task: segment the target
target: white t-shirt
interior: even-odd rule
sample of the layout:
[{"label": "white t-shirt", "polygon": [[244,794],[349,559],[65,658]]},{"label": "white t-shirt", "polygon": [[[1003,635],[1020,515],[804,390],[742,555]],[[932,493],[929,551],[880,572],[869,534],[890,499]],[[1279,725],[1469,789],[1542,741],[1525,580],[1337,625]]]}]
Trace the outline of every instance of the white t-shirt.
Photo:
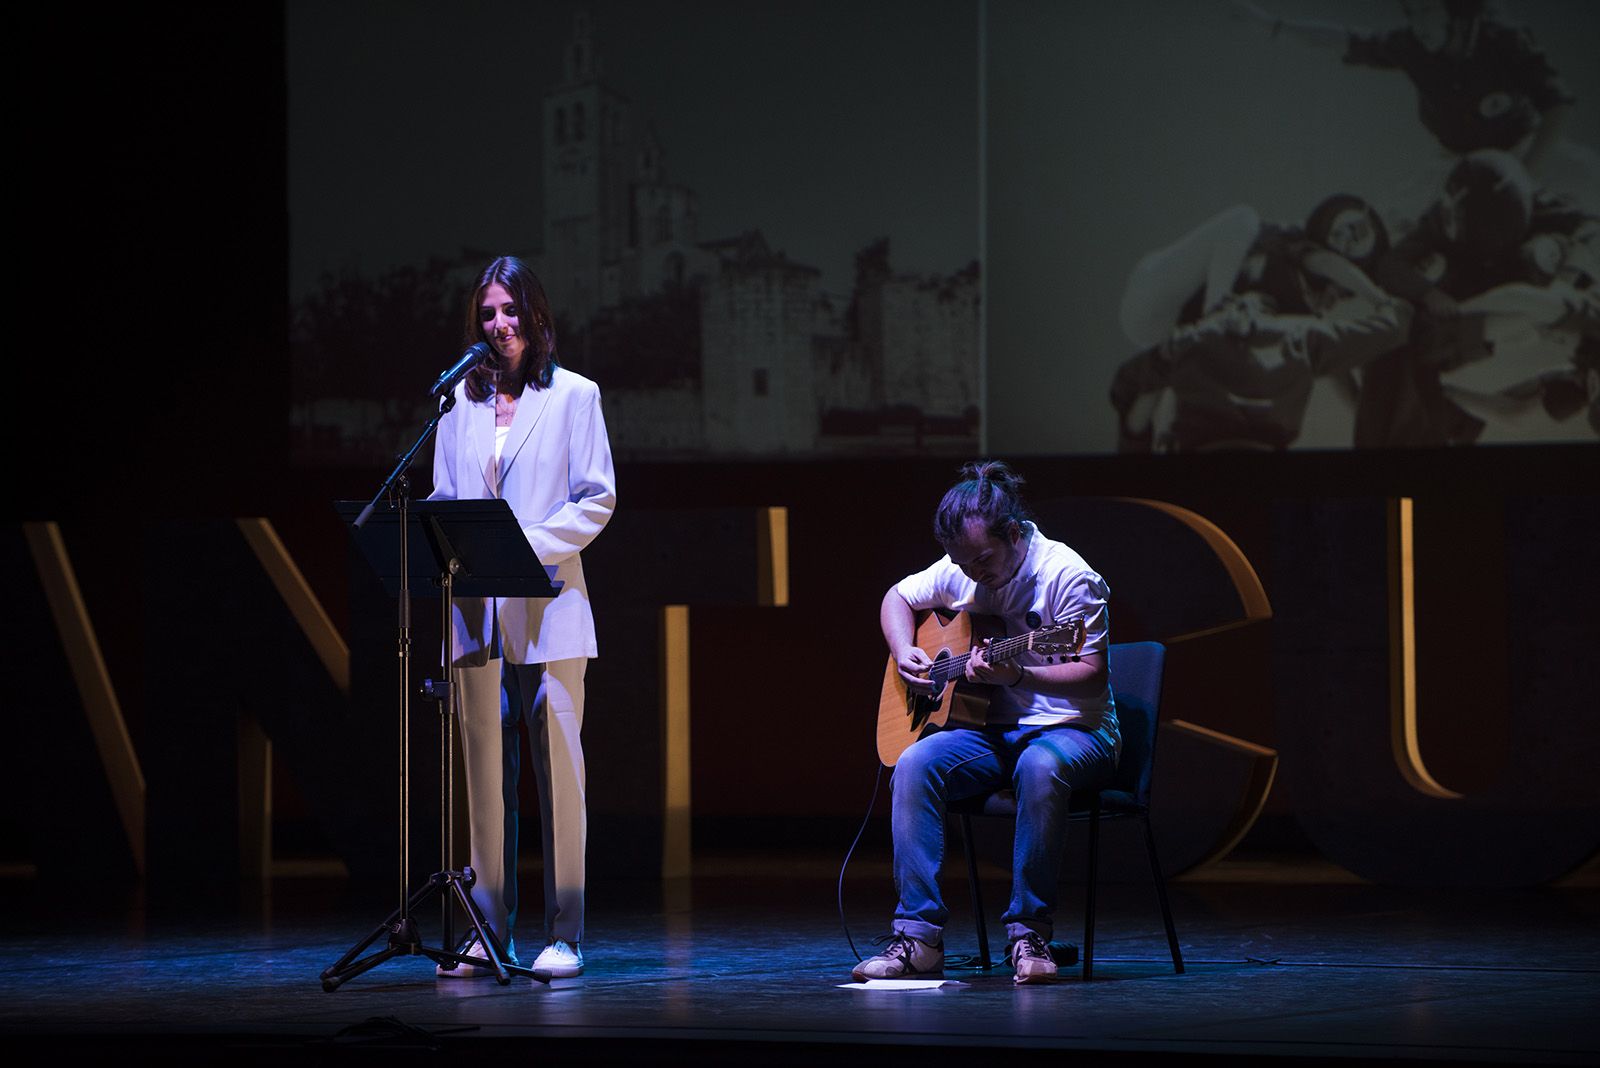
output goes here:
[{"label": "white t-shirt", "polygon": [[494,440],[494,451],[486,481],[493,496],[499,496],[500,489],[504,447],[511,429],[509,425],[504,426],[496,425]]},{"label": "white t-shirt", "polygon": [[[982,587],[962,573],[947,555],[925,570],[903,578],[895,589],[914,611],[940,608],[999,618],[1007,635],[1020,635],[1037,628],[1081,618],[1084,626],[1083,650],[1107,654],[1109,638],[1106,582],[1071,547],[1044,537],[1033,523],[1023,525],[1028,544],[1026,555],[1015,576],[997,591]],[[1121,747],[1111,691],[1108,684],[1092,697],[1071,698],[1043,694],[1021,688],[995,687],[988,711],[989,723],[1046,726],[1069,724],[1091,730],[1103,730],[1115,746]],[[1016,658],[1019,664],[1038,666],[1051,662],[1030,649]]]}]

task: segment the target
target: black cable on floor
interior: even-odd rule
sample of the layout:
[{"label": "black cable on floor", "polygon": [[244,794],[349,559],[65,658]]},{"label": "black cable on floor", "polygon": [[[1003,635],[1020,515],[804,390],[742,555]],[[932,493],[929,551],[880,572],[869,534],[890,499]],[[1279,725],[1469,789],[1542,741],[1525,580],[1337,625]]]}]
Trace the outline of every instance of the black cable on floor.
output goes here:
[{"label": "black cable on floor", "polygon": [[962,955],[950,955],[945,958],[944,964],[945,970],[970,970],[983,971],[983,966],[979,954],[964,954]]},{"label": "black cable on floor", "polygon": [[881,788],[884,766],[880,761],[875,777],[873,790],[861,825],[842,862],[838,882],[837,896],[840,921],[852,953],[859,963],[863,958],[855,948],[845,916],[843,897],[844,876],[849,862],[870,820],[878,794]]}]

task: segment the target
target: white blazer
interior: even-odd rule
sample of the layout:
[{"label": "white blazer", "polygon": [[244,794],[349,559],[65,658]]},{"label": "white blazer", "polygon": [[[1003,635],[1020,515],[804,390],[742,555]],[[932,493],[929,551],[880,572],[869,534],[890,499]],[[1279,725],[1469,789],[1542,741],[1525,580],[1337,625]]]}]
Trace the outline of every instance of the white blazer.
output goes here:
[{"label": "white blazer", "polygon": [[527,664],[597,655],[593,617],[579,553],[609,521],[616,499],[613,463],[596,383],[558,366],[549,389],[524,388],[495,473],[495,398],[477,404],[467,399],[464,382],[456,387],[456,405],[441,419],[435,439],[433,499],[506,499],[542,564],[555,567],[553,580],[563,585],[554,599],[457,597],[453,599],[453,650],[457,666],[482,666],[495,652],[495,618],[498,614],[500,653],[511,663]]}]

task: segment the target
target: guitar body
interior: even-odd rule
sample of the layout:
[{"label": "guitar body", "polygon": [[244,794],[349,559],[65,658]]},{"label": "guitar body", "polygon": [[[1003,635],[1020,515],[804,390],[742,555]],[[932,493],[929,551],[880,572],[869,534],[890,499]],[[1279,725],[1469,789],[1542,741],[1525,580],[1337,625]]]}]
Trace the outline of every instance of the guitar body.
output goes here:
[{"label": "guitar body", "polygon": [[[881,691],[877,731],[877,749],[881,764],[892,767],[906,748],[922,736],[951,722],[974,727],[984,723],[992,686],[973,684],[959,677],[944,684],[936,694],[929,696],[913,694],[900,676],[893,656],[888,661]],[[935,662],[930,676],[938,683],[942,664],[958,675],[962,673],[945,661],[968,654],[973,646],[1004,633],[999,620],[988,617],[941,610],[917,612],[914,643]]]}]

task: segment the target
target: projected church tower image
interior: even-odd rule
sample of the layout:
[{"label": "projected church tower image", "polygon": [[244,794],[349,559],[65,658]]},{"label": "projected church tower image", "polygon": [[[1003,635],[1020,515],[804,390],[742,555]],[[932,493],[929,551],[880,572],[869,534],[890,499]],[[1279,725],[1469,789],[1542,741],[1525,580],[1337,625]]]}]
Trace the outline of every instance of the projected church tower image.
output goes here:
[{"label": "projected church tower image", "polygon": [[[565,349],[588,361],[605,386],[620,454],[796,454],[914,449],[958,454],[971,449],[978,436],[978,268],[975,262],[946,277],[894,273],[886,238],[857,253],[855,286],[847,296],[826,292],[818,268],[791,260],[758,230],[702,241],[696,192],[670,179],[665,149],[650,124],[638,131],[632,103],[605,82],[589,16],[578,13],[564,56],[563,79],[544,95],[544,250],[535,260],[558,314],[571,326]],[[682,348],[664,354],[668,368],[638,360],[639,343],[664,324]]]},{"label": "projected church tower image", "polygon": [[[543,282],[556,318],[561,361],[602,385],[613,445],[621,459],[919,453],[965,456],[978,444],[980,421],[980,269],[975,259],[943,274],[896,271],[883,230],[854,252],[854,279],[830,281],[819,266],[797,260],[782,249],[782,238],[814,239],[814,234],[795,234],[796,205],[756,200],[754,211],[791,220],[778,233],[758,218],[719,235],[701,232],[705,214],[698,189],[675,179],[658,125],[606,76],[604,43],[585,9],[575,13],[565,35],[560,64],[544,88],[538,109],[539,189],[524,180],[526,210],[537,219],[538,250],[508,249],[524,256]],[[347,362],[351,333],[315,315],[361,316],[361,301],[338,294],[332,277],[297,310],[296,362],[300,366],[292,426],[302,460],[381,458],[410,426],[427,418],[423,406],[393,376],[353,376],[344,388],[305,370]],[[436,331],[430,321],[396,340],[410,350],[439,335],[441,352],[454,343],[441,301]],[[482,257],[431,256],[428,269],[439,290],[459,283],[462,265]],[[825,232],[817,213],[836,210],[822,198],[801,207],[800,228]],[[366,299],[381,299],[392,287],[387,276],[361,286]],[[796,147],[796,168],[834,166]],[[413,298],[405,315],[425,320],[434,310]],[[832,262],[849,263],[849,246],[829,250]],[[739,129],[719,140],[738,155]],[[869,219],[892,217],[868,203]],[[861,193],[898,191],[881,183]],[[369,390],[395,390],[392,396],[371,396]],[[704,169],[725,161],[693,160]]]}]

